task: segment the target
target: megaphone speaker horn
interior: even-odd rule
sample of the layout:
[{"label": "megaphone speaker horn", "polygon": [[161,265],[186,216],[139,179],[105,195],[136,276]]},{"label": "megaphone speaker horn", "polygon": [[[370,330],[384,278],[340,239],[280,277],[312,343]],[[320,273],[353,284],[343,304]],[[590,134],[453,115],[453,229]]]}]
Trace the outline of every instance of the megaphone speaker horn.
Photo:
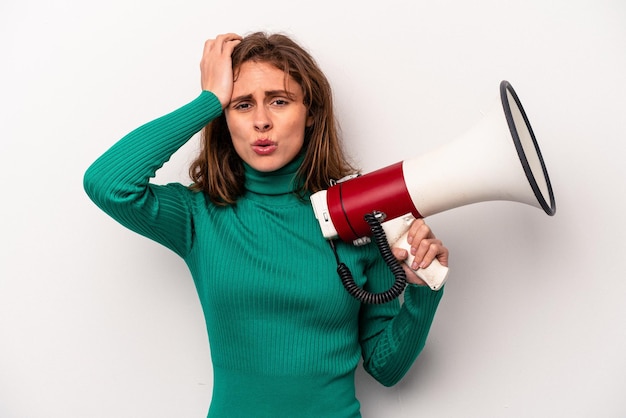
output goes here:
[{"label": "megaphone speaker horn", "polygon": [[[542,209],[548,215],[553,216],[556,210],[555,199],[546,167],[536,138],[524,109],[515,91],[508,81],[501,81],[500,86],[500,102],[466,133],[453,141],[430,152],[337,184],[324,191],[318,192],[311,196],[313,208],[325,238],[334,239],[338,237],[347,242],[359,240],[370,235],[370,228],[364,218],[366,214],[374,212],[385,214],[388,223],[408,230],[404,222],[390,222],[405,216],[421,218],[457,207],[479,202],[499,200],[520,202]],[[403,234],[392,230],[396,226],[384,228],[386,232],[391,230],[394,240]],[[441,287],[443,280],[435,284],[428,283],[433,289]]]},{"label": "megaphone speaker horn", "polygon": [[502,81],[500,85],[500,103],[487,113],[478,124],[454,141],[422,156],[404,161],[403,174],[413,205],[423,218],[453,208],[479,202],[499,200],[525,203],[542,209],[549,215],[554,215],[556,209],[554,196],[545,164],[537,141],[527,116],[517,95],[508,81]]}]

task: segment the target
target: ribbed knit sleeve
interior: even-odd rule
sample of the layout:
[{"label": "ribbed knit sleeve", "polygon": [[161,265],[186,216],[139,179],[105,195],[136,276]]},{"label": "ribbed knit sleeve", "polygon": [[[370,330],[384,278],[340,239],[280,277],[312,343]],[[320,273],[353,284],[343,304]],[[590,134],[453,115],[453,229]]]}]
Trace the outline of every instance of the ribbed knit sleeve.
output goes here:
[{"label": "ribbed knit sleeve", "polygon": [[222,110],[220,102],[214,94],[204,90],[195,100],[172,112],[134,130],[117,142],[88,168],[84,176],[84,187],[86,192],[96,205],[124,226],[164,245],[181,255],[189,251],[192,231],[192,222],[187,189],[181,185],[175,184],[164,186],[154,185],[149,182],[159,168],[170,159],[171,155],[214,118],[220,115]]},{"label": "ribbed knit sleeve", "polygon": [[361,314],[361,343],[365,370],[384,386],[392,386],[402,379],[424,347],[436,311],[443,294],[443,289],[434,292],[427,286],[420,286],[409,284],[404,294],[404,303],[400,306],[398,300],[382,305],[364,305]]}]

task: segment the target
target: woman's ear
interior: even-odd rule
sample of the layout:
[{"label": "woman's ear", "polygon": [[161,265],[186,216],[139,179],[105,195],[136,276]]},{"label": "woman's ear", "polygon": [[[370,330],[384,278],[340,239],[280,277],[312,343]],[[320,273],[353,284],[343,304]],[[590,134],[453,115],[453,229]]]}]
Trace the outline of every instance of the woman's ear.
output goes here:
[{"label": "woman's ear", "polygon": [[314,119],[312,115],[309,115],[306,120],[306,125],[305,125],[307,128],[312,126],[314,122]]}]

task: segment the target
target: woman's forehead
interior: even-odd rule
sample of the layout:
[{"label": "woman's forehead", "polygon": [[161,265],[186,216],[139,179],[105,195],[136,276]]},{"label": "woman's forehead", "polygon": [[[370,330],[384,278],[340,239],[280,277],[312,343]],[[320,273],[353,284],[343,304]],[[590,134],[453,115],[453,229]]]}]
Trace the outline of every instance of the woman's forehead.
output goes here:
[{"label": "woman's forehead", "polygon": [[296,93],[300,88],[299,84],[291,76],[281,69],[272,64],[267,62],[251,61],[246,61],[239,66],[235,73],[234,85],[234,89],[239,90],[251,90],[266,89],[273,90],[282,89]]}]

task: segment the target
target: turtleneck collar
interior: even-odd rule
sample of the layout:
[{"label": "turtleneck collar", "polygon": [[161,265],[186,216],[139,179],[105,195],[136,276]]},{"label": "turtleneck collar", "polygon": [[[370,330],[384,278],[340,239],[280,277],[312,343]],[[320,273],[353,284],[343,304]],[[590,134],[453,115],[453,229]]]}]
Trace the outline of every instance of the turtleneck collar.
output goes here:
[{"label": "turtleneck collar", "polygon": [[301,153],[292,161],[278,170],[271,172],[262,172],[255,169],[244,162],[245,178],[245,188],[250,192],[261,195],[275,196],[289,194],[297,189],[296,180],[296,174],[304,159],[304,153]]}]

